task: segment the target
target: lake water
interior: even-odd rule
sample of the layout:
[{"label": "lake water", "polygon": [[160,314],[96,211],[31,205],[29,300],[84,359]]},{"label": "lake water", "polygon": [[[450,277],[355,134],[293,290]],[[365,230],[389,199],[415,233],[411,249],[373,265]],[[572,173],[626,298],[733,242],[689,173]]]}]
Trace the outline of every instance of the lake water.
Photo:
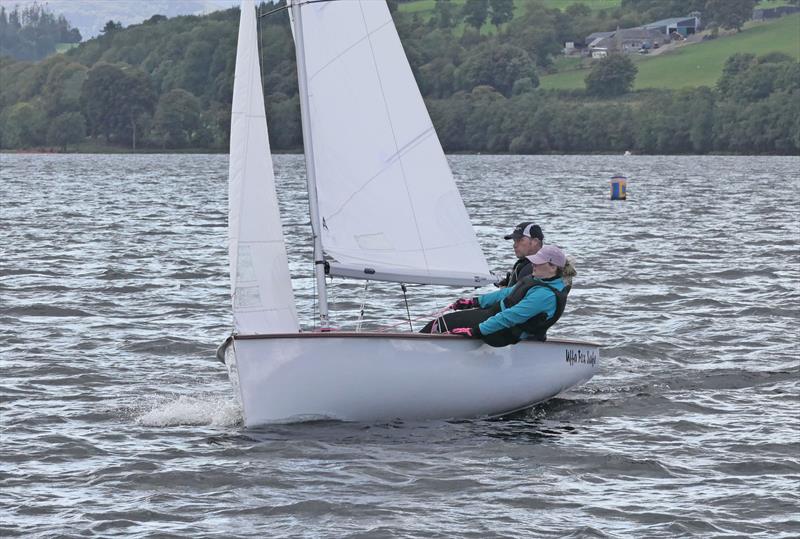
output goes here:
[{"label": "lake water", "polygon": [[[155,155],[4,155],[0,155],[0,527],[0,536],[519,537],[800,537],[800,393],[798,320],[800,316],[800,158],[792,157],[453,156],[450,162],[491,268],[501,270],[514,262],[510,243],[501,239],[518,222],[530,217],[542,224],[548,241],[575,255],[579,272],[567,312],[550,334],[602,342],[602,372],[587,384],[509,420],[296,424],[245,431],[225,368],[214,360],[214,350],[230,331],[226,238],[227,156]],[[310,327],[313,310],[309,231],[301,156],[276,156],[275,165],[300,315]],[[405,311],[398,285],[375,286],[367,297],[365,326],[402,321]],[[330,291],[336,325],[354,327],[363,284],[336,282]],[[413,317],[420,317],[467,291],[414,287],[408,292]],[[609,201],[608,180],[617,171],[629,176],[629,200]]]}]

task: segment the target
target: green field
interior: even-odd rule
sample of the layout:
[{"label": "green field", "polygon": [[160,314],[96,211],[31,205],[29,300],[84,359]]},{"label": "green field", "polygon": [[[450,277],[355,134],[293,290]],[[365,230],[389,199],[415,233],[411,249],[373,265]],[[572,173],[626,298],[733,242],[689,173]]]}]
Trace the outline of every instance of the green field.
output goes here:
[{"label": "green field", "polygon": [[58,43],[55,48],[57,53],[63,53],[69,50],[78,46],[78,43]]},{"label": "green field", "polygon": [[[731,55],[738,52],[760,54],[776,51],[790,54],[800,62],[800,13],[771,22],[761,23],[749,23],[741,33],[721,37],[717,39],[690,45],[653,57],[632,56],[639,69],[635,83],[635,89],[655,88],[664,89],[675,89],[687,87],[713,86],[721,75],[725,61]],[[546,89],[578,89],[584,87],[584,79],[589,70],[583,69],[542,76],[540,80],[540,87]]]},{"label": "green field", "polygon": [[765,0],[760,2],[755,6],[758,8],[771,8],[789,5],[789,2],[786,0]]}]

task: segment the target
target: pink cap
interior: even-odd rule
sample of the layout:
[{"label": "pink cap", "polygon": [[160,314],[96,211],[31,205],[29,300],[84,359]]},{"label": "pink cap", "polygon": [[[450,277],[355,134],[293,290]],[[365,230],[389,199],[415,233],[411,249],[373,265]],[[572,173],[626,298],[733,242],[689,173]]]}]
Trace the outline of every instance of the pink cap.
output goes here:
[{"label": "pink cap", "polygon": [[564,268],[566,261],[566,256],[562,250],[553,245],[544,245],[536,254],[526,257],[534,264],[550,263],[560,268]]}]

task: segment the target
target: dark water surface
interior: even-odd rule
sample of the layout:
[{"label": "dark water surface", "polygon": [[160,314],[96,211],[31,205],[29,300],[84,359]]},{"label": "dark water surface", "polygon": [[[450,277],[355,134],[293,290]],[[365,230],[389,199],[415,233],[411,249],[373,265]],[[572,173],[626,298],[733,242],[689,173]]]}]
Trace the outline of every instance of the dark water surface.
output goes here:
[{"label": "dark water surface", "polygon": [[[577,257],[579,274],[566,313],[551,333],[604,343],[601,373],[588,384],[510,420],[371,424],[314,423],[245,430],[225,369],[214,360],[214,349],[230,331],[226,225],[226,156],[154,156],[0,155],[0,536],[39,536],[546,537],[800,537],[800,385],[798,373],[800,296],[800,159],[775,157],[459,156],[450,160],[491,268],[502,269],[512,263],[510,243],[500,239],[516,223],[529,216],[542,223],[548,239]],[[313,311],[309,229],[300,156],[277,156],[275,164],[300,316],[310,324]],[[397,285],[373,285],[367,297],[365,327],[402,322],[405,308]],[[364,284],[335,282],[331,292],[337,326],[353,328]],[[420,318],[466,291],[411,287],[411,314]],[[630,176],[628,202],[608,201],[608,178],[618,171]]]}]

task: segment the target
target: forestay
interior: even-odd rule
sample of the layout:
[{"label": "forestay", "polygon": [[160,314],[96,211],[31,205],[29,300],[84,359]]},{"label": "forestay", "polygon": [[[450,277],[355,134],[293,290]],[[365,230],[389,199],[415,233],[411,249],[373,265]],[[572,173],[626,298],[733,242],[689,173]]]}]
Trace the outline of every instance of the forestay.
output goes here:
[{"label": "forestay", "polygon": [[311,140],[313,150],[323,250],[330,260],[332,275],[381,280],[437,284],[478,285],[493,281],[442,149],[413,76],[385,1],[371,0],[300,2],[308,88]]},{"label": "forestay", "polygon": [[298,332],[298,323],[276,195],[263,98],[257,42],[255,7],[253,0],[242,0],[235,72],[231,124],[229,174],[229,255],[235,332],[241,335]]}]

